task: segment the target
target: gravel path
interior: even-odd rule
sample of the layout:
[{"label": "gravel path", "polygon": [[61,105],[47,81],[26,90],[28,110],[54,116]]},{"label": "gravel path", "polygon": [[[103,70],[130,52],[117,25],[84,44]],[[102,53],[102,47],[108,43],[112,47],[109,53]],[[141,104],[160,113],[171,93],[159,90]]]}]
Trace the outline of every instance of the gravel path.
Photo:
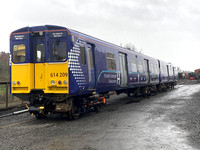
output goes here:
[{"label": "gravel path", "polygon": [[110,100],[107,106],[102,109],[99,113],[90,113],[81,117],[80,119],[73,121],[67,121],[57,116],[52,117],[44,120],[37,120],[32,116],[27,113],[0,119],[0,149],[4,150],[9,149],[48,149],[87,150],[119,150],[123,149],[132,150],[154,150],[160,149],[169,150],[191,150],[200,149],[200,115],[199,117],[200,111],[200,84],[188,85],[179,85],[173,90],[140,100],[136,100],[129,98],[125,95],[115,96]]}]

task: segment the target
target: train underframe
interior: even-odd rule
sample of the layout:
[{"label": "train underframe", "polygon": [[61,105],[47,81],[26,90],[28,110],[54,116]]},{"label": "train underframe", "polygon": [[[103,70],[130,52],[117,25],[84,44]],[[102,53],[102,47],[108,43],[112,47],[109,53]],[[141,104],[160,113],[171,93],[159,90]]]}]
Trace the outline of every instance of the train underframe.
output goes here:
[{"label": "train underframe", "polygon": [[63,94],[46,94],[36,91],[30,94],[29,97],[30,104],[29,111],[30,113],[35,115],[38,119],[44,118],[52,114],[58,113],[62,114],[62,116],[67,118],[71,120],[79,118],[82,114],[93,111],[99,111],[106,103],[106,99],[108,99],[111,95],[116,94],[126,93],[129,97],[147,97],[157,93],[165,91],[170,88],[173,89],[176,84],[176,82],[172,82],[170,83],[166,83],[155,85],[144,86],[128,89],[123,89],[115,91],[111,91],[109,92],[96,94],[95,92],[89,95],[74,96]]}]

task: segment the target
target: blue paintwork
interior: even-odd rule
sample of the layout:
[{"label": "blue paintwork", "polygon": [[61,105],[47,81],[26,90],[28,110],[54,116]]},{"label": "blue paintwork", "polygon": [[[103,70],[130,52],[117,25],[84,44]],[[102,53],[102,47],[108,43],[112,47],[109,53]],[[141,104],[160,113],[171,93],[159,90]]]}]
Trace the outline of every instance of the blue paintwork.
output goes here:
[{"label": "blue paintwork", "polygon": [[[24,43],[27,47],[26,52],[27,55],[25,63],[30,63],[34,62],[33,57],[33,52],[31,47],[33,47],[31,40],[31,33],[38,31],[44,31],[45,45],[46,49],[45,52],[46,62],[52,62],[52,56],[50,52],[51,47],[51,43],[55,41],[57,38],[51,37],[51,33],[58,32],[54,30],[61,30],[67,36],[58,38],[62,41],[67,41],[67,57],[69,64],[69,94],[76,95],[89,94],[94,91],[98,92],[109,92],[107,91],[126,89],[139,86],[154,85],[161,83],[172,82],[178,78],[173,75],[173,70],[169,68],[169,76],[161,71],[160,67],[169,65],[167,66],[172,69],[172,66],[166,62],[160,61],[145,55],[125,49],[116,45],[112,44],[90,36],[64,27],[45,25],[47,26],[28,27],[22,28],[13,32],[11,36],[11,40],[10,45],[11,49],[14,44]],[[88,63],[86,60],[86,65],[82,65],[80,59],[80,47],[81,45],[87,48],[87,44],[91,44],[93,48],[93,52],[94,58],[93,57],[94,65],[94,69],[91,70],[91,75],[92,79],[89,84]],[[120,75],[121,77],[119,62],[119,53],[123,53],[127,55],[128,79],[128,84],[124,88],[120,87]],[[115,71],[107,69],[107,65],[106,54],[108,52],[115,54],[116,65],[116,69]],[[137,65],[137,72],[131,72],[131,58],[135,58],[137,60],[142,60],[144,70],[142,72],[138,72],[138,62]],[[156,65],[158,72],[154,74],[152,68],[149,68],[149,74],[145,70],[145,65],[144,59],[151,63]],[[27,36],[27,39],[19,40],[12,40],[14,34],[20,32],[26,32],[22,34]],[[150,79],[148,83],[148,79],[147,81],[148,74]],[[85,55],[87,61],[87,52]],[[12,55],[12,49],[11,52]]]}]

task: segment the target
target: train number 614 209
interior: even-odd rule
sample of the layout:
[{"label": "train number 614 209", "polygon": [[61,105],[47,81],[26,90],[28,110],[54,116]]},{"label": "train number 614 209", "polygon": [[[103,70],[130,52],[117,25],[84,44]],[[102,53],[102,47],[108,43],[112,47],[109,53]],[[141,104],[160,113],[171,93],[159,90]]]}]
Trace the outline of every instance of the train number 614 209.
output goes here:
[{"label": "train number 614 209", "polygon": [[50,73],[50,77],[67,77],[68,75],[68,73],[66,72],[61,72],[59,73]]}]

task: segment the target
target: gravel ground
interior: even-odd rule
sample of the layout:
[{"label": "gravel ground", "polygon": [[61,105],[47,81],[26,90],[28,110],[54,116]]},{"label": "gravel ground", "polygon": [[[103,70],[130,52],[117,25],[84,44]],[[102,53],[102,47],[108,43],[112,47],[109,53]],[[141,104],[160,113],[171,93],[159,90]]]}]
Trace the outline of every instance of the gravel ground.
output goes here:
[{"label": "gravel ground", "polygon": [[83,116],[77,120],[71,121],[67,121],[57,116],[52,117],[44,120],[38,120],[31,116],[27,113],[0,119],[0,149],[4,150],[9,149],[43,149],[52,150],[56,149],[79,150],[119,150],[123,149],[132,150],[147,150],[158,150],[162,149],[167,150],[191,150],[200,149],[200,115],[199,117],[200,111],[200,84],[195,84],[191,84],[177,85],[175,89],[162,93],[156,95],[149,98],[141,99],[135,99],[129,98],[125,95],[115,96],[108,101],[108,105],[102,109],[99,113],[90,113]]}]

